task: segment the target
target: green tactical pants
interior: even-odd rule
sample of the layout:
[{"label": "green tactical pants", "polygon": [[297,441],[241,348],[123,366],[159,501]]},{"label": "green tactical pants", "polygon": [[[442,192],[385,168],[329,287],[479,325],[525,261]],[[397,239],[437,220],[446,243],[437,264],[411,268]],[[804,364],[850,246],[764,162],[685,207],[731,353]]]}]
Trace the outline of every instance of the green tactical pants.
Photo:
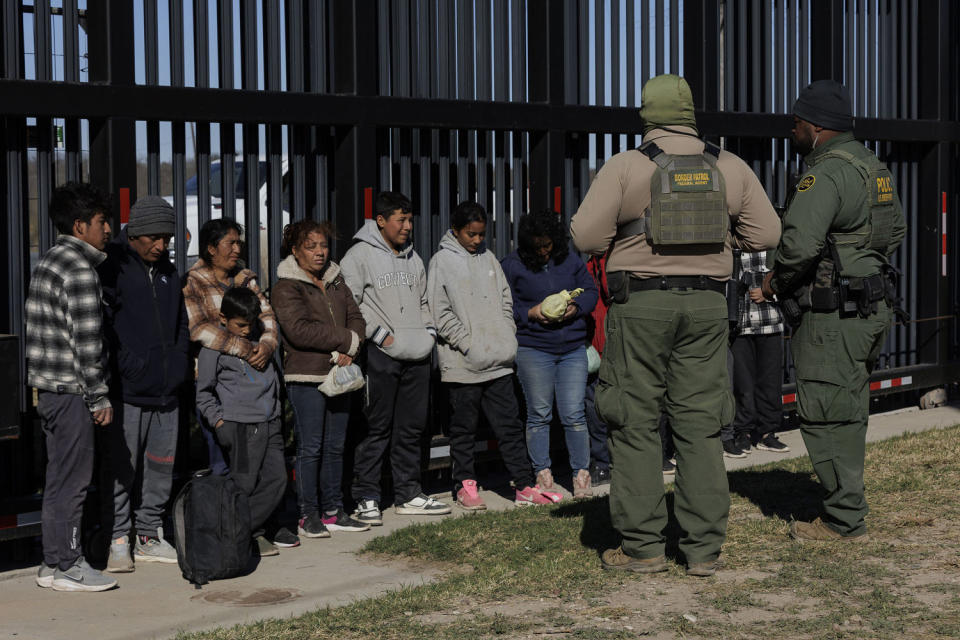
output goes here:
[{"label": "green tactical pants", "polygon": [[675,483],[675,516],[684,533],[678,544],[688,563],[713,561],[718,556],[724,539],[729,508],[729,495],[720,439],[720,426],[734,417],[726,363],[728,326],[726,300],[721,294],[709,291],[652,291],[634,292],[626,304],[613,304],[606,318],[607,335],[596,395],[596,409],[608,426],[612,471],[610,502],[612,522],[621,535],[624,553],[640,559],[663,555],[668,518],[664,492],[658,419],[662,408],[668,416],[674,433],[677,463]]},{"label": "green tactical pants", "polygon": [[799,327],[793,334],[791,346],[796,372],[801,433],[815,471],[826,493],[823,503],[822,521],[842,535],[856,536],[865,532],[864,519],[868,511],[864,491],[864,468],[865,440],[869,409],[869,378],[889,328],[891,317],[890,309],[881,300],[878,312],[867,318],[853,317],[840,318],[839,313],[806,312]]}]

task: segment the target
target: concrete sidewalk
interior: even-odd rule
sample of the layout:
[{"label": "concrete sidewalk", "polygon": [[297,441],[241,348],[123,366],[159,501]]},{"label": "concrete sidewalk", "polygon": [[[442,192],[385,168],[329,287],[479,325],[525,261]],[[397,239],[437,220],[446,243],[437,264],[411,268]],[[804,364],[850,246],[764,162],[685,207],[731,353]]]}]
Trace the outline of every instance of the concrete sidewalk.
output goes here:
[{"label": "concrete sidewalk", "polygon": [[[121,588],[105,593],[59,593],[34,586],[35,567],[0,574],[0,637],[32,640],[82,638],[105,640],[167,638],[182,630],[195,630],[253,622],[261,619],[294,616],[326,606],[336,606],[403,586],[422,584],[436,575],[406,563],[371,563],[354,555],[371,537],[383,535],[414,522],[428,522],[437,518],[397,516],[390,510],[384,513],[384,526],[362,533],[340,533],[329,539],[307,540],[298,548],[282,550],[279,557],[264,558],[253,574],[231,580],[214,582],[198,591],[183,579],[176,565],[140,565],[133,574],[117,574]],[[871,417],[867,440],[880,440],[904,433],[960,424],[960,406],[948,406],[926,411],[909,409]],[[806,454],[798,430],[779,434],[792,451],[786,454],[754,451],[744,459],[725,459],[729,470]],[[509,509],[513,502],[486,490],[483,495],[491,509]],[[465,513],[455,507],[452,517]],[[606,493],[607,485],[594,493]]]}]

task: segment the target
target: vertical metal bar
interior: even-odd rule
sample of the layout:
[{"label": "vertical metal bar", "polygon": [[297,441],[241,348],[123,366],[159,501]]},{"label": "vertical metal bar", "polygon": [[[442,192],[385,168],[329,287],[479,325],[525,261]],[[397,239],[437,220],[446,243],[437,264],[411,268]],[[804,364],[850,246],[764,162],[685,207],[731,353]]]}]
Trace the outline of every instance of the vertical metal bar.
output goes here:
[{"label": "vertical metal bar", "polygon": [[655,53],[656,71],[656,76],[665,73],[665,45],[664,40],[665,28],[665,9],[664,4],[665,0],[655,0],[656,47]]},{"label": "vertical metal bar", "polygon": [[508,6],[509,0],[494,0],[494,25],[493,32],[494,42],[493,46],[494,56],[493,66],[494,82],[494,99],[498,101],[509,101],[509,78],[507,72],[510,54],[508,37],[509,33],[509,19]]},{"label": "vertical metal bar", "polygon": [[457,98],[463,100],[475,100],[474,83],[475,70],[473,57],[475,49],[474,38],[474,27],[473,4],[466,0],[458,0],[456,7],[457,31],[458,90]]},{"label": "vertical metal bar", "polygon": [[[219,128],[220,137],[221,199],[222,216],[228,218],[236,218],[236,185],[235,166],[236,142],[235,138],[236,130],[233,123],[223,122]],[[235,70],[234,53],[234,18],[232,1],[218,0],[218,33],[219,89],[233,89],[235,85],[234,74]]]},{"label": "vertical metal bar", "polygon": [[[266,281],[261,258],[260,235],[259,231],[262,224],[259,155],[260,126],[256,124],[244,123],[242,127],[243,139],[244,207],[245,239],[247,255],[247,266],[258,272],[262,280]],[[259,73],[257,43],[257,27],[258,19],[256,2],[241,3],[240,23],[241,79],[243,90],[254,90],[258,89]]]},{"label": "vertical metal bar", "polygon": [[435,23],[431,14],[432,3],[427,0],[416,0],[416,7],[418,31],[418,57],[421,62],[417,66],[417,85],[416,97],[426,98],[433,96],[431,76],[436,70]]},{"label": "vertical metal bar", "polygon": [[641,53],[641,85],[654,75],[651,69],[650,42],[651,38],[650,31],[650,0],[641,0],[640,33],[645,36],[641,41],[640,45]]},{"label": "vertical metal bar", "polygon": [[723,7],[723,37],[724,41],[723,48],[723,99],[722,108],[728,110],[735,110],[734,82],[739,78],[736,72],[734,61],[734,52],[736,47],[735,34],[735,9],[737,5],[733,2],[727,2]]},{"label": "vertical metal bar", "polygon": [[[288,167],[288,175],[285,193],[289,193],[290,222],[299,221],[306,217],[306,141],[310,136],[310,127],[302,125],[288,125],[287,129]],[[305,60],[310,54],[304,50],[303,25],[303,0],[286,0],[286,58],[287,90],[293,93],[305,92],[305,77],[304,72]]]},{"label": "vertical metal bar", "polygon": [[[261,274],[262,281],[274,284],[277,278],[276,272],[280,259],[281,238],[284,225],[284,212],[290,209],[289,175],[285,181],[283,175],[289,171],[289,165],[285,166],[282,158],[283,136],[283,127],[277,123],[266,126],[267,167],[266,188],[267,261],[267,274]],[[281,19],[279,2],[263,2],[263,31],[264,85],[267,91],[279,92],[282,86],[281,41]],[[286,181],[287,189],[283,186]]]},{"label": "vertical metal bar", "polygon": [[454,39],[454,32],[448,26],[453,18],[453,11],[450,2],[442,2],[430,5],[436,10],[436,21],[437,29],[430,34],[436,33],[437,39],[437,68],[435,97],[445,99],[452,97],[453,80],[455,76],[453,72],[454,66],[450,63],[453,59],[455,47]]},{"label": "vertical metal bar", "polygon": [[[764,9],[768,4],[759,0],[752,0],[752,36],[751,40],[753,48],[752,57],[752,72],[751,94],[749,110],[760,112],[764,111],[764,95],[766,91],[767,84],[764,72],[764,61],[768,59],[769,53],[768,40],[770,28],[768,14]],[[759,51],[755,48],[759,45],[763,48]]]},{"label": "vertical metal bar", "polygon": [[411,95],[410,77],[411,73],[409,19],[409,0],[394,0],[391,5],[393,11],[390,56],[392,64],[392,95],[396,96],[407,97]]},{"label": "vertical metal bar", "polygon": [[[64,82],[80,82],[80,66],[78,38],[79,20],[78,4],[77,0],[63,0],[63,36]],[[79,119],[69,117],[65,122],[66,170],[66,180],[71,181],[79,181],[81,177],[81,157],[80,153],[81,139],[81,129]]]},{"label": "vertical metal bar", "polygon": [[504,132],[498,132],[492,137],[495,145],[494,154],[493,181],[493,214],[494,220],[493,231],[494,248],[497,255],[502,256],[506,255],[509,242],[509,230],[507,200],[509,193],[507,189],[505,136]]},{"label": "vertical metal bar", "polygon": [[[194,239],[199,237],[199,229],[211,218],[210,183],[210,124],[197,122],[193,136],[195,165],[197,184],[197,228],[188,230]],[[206,88],[210,86],[209,32],[210,28],[208,2],[193,1],[194,70],[194,85],[199,88]]]},{"label": "vertical metal bar", "polygon": [[181,122],[172,122],[172,153],[173,204],[176,214],[176,220],[174,237],[175,243],[175,262],[178,270],[182,275],[186,272],[188,253],[186,208],[185,177],[185,124]]},{"label": "vertical metal bar", "polygon": [[605,57],[606,51],[605,44],[606,40],[604,32],[606,24],[605,11],[605,0],[594,0],[594,24],[595,28],[594,37],[594,50],[595,56],[594,63],[595,105],[600,106],[607,105],[605,92],[606,62]]},{"label": "vertical metal bar", "polygon": [[[589,59],[590,43],[589,4],[591,0],[578,0],[578,32],[577,41],[578,45],[577,54],[578,69],[577,98],[577,104],[588,105],[590,89],[589,75],[590,71]],[[515,171],[519,171],[519,167],[514,167]],[[519,147],[520,141],[515,140]]]},{"label": "vertical metal bar", "polygon": [[610,62],[608,75],[610,80],[610,104],[613,106],[620,106],[621,102],[620,93],[620,76],[621,72],[620,57],[620,13],[619,0],[610,0]]},{"label": "vertical metal bar", "polygon": [[[144,47],[145,81],[146,85],[157,85],[159,80],[158,43],[158,12],[156,0],[144,0]],[[150,195],[160,195],[160,142],[159,123],[155,121],[148,121],[146,125],[147,129],[147,190]]]},{"label": "vertical metal bar", "polygon": [[491,5],[490,0],[476,0],[475,7],[476,55],[476,99],[485,101],[492,99],[492,83],[491,66],[492,62]]},{"label": "vertical metal bar", "polygon": [[737,59],[737,76],[735,82],[738,91],[737,100],[734,110],[739,111],[749,111],[747,94],[748,86],[747,56],[745,52],[749,50],[749,42],[747,12],[747,0],[737,0],[737,25],[736,42],[734,51],[738,52]]},{"label": "vertical metal bar", "polygon": [[773,30],[774,38],[775,63],[771,77],[775,87],[772,112],[785,112],[784,97],[784,86],[785,78],[784,59],[787,52],[787,43],[785,23],[785,8],[786,0],[781,0],[777,3]]},{"label": "vertical metal bar", "polygon": [[793,2],[789,4],[785,19],[787,50],[785,70],[786,78],[783,106],[784,112],[790,113],[796,94],[796,87],[798,74],[797,31],[799,25],[798,16],[798,2]]},{"label": "vertical metal bar", "polygon": [[867,48],[866,25],[867,21],[866,0],[857,0],[857,13],[856,17],[857,31],[857,67],[856,90],[856,100],[854,110],[854,115],[866,116],[868,113],[866,95],[866,88],[868,84],[868,79],[866,75],[866,59],[870,54]]},{"label": "vertical metal bar", "polygon": [[[53,124],[51,117],[36,118],[37,142],[37,202],[39,237],[41,251],[46,251],[55,241],[56,233],[48,216],[48,208],[54,180],[54,161],[52,132]],[[34,67],[35,79],[39,81],[52,81],[52,56],[50,20],[50,0],[37,0],[34,4],[33,29],[34,45]]]},{"label": "vertical metal bar", "polygon": [[682,75],[682,70],[680,66],[680,56],[679,54],[681,43],[679,0],[670,0],[670,73]]},{"label": "vertical metal bar", "polygon": [[867,23],[867,58],[866,89],[867,93],[866,110],[867,117],[877,117],[877,92],[878,88],[877,67],[877,60],[880,54],[877,46],[878,42],[877,35],[877,25],[876,21],[878,16],[877,6],[878,0],[869,0],[866,13]]},{"label": "vertical metal bar", "polygon": [[[635,1],[631,0],[627,0],[625,8],[625,40],[626,74],[626,106],[635,106],[637,103],[636,92],[637,81],[636,83],[636,11]],[[645,43],[645,38],[640,40]]]}]

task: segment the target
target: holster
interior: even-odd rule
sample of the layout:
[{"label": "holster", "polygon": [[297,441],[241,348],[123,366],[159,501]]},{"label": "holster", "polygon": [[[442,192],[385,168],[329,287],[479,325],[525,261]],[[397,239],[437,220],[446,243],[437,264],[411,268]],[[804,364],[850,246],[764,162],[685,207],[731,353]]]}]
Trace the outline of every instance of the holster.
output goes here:
[{"label": "holster", "polygon": [[609,271],[607,274],[607,280],[609,299],[608,304],[611,302],[619,304],[624,304],[628,301],[630,296],[629,283],[630,276],[628,272],[622,271]]}]

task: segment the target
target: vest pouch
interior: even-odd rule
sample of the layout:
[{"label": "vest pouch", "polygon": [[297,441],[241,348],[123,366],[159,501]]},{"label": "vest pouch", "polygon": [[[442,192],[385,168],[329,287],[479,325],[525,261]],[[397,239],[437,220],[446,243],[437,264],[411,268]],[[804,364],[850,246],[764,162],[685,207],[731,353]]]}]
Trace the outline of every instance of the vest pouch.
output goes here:
[{"label": "vest pouch", "polygon": [[724,178],[716,167],[715,158],[708,153],[693,155],[675,155],[659,152],[652,158],[657,165],[651,180],[651,204],[646,213],[646,233],[649,241],[654,245],[687,245],[691,244],[714,245],[725,243],[729,228],[729,217],[726,203]]}]

